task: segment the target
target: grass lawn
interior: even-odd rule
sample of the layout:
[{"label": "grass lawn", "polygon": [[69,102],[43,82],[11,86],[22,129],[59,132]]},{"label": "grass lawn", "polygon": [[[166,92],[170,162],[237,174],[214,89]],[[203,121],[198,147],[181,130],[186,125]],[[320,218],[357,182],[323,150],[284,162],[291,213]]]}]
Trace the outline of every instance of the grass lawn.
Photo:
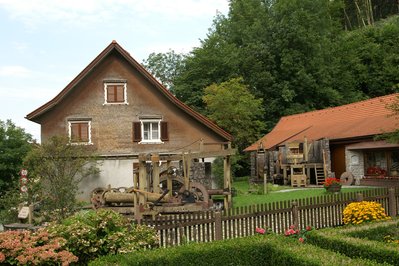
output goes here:
[{"label": "grass lawn", "polygon": [[[255,186],[250,187],[248,181],[244,180],[245,181],[237,181],[233,182],[233,186],[237,192],[237,196],[233,197],[233,206],[237,207],[267,203],[288,200],[300,199],[305,198],[326,195],[328,194],[324,188],[293,188],[289,186],[279,186],[268,184],[268,193],[264,195],[263,194],[249,193],[250,190],[255,191],[259,191],[263,192],[263,185]],[[349,192],[362,191],[368,190],[373,188],[342,188],[341,193]]]}]

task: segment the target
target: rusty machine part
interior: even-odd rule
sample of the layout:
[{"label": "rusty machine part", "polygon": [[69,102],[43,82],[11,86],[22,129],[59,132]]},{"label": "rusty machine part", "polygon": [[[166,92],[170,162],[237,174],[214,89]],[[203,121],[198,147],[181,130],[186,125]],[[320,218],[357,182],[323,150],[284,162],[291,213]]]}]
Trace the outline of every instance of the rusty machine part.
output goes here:
[{"label": "rusty machine part", "polygon": [[191,182],[188,191],[182,185],[177,193],[171,197],[167,194],[169,190],[165,189],[161,194],[141,190],[133,188],[115,188],[105,189],[100,187],[93,190],[91,201],[94,208],[98,208],[108,206],[132,206],[134,202],[134,194],[138,195],[139,194],[145,195],[150,203],[155,204],[167,203],[172,204],[197,203],[203,203],[206,205],[210,204],[209,195],[206,189],[202,184],[195,182]]},{"label": "rusty machine part", "polygon": [[[156,153],[152,154],[139,154],[137,166],[133,173],[133,187],[105,188],[100,187],[93,190],[91,194],[91,201],[94,208],[110,208],[126,214],[134,214],[135,220],[140,220],[143,216],[160,214],[165,213],[192,212],[208,210],[213,207],[213,202],[210,196],[221,194],[224,198],[224,203],[227,207],[231,205],[231,173],[230,166],[231,162],[230,157],[236,153],[236,150],[231,148],[231,143],[216,143],[220,147],[220,150],[210,151],[204,151],[202,145],[199,152],[183,152],[180,154],[160,155]],[[208,191],[207,187],[199,182],[196,182],[195,171],[192,171],[193,162],[201,160],[204,162],[204,158],[214,158],[217,157],[224,157],[224,185],[223,190]],[[167,169],[160,170],[166,165]],[[179,168],[173,166],[179,165]]]}]

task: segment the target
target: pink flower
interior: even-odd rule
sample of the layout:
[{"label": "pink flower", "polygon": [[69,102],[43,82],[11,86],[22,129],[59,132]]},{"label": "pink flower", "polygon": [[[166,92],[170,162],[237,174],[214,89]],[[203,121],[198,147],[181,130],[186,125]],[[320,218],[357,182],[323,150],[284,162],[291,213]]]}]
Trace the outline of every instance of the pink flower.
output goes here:
[{"label": "pink flower", "polygon": [[292,225],[288,228],[291,229],[295,229],[295,225]]},{"label": "pink flower", "polygon": [[0,254],[0,263],[5,261],[5,256],[1,251]]},{"label": "pink flower", "polygon": [[304,241],[305,240],[301,237],[297,240],[299,240],[299,242],[303,243]]},{"label": "pink flower", "polygon": [[266,230],[262,228],[256,228],[256,233],[263,234],[265,234]]},{"label": "pink flower", "polygon": [[311,231],[312,229],[312,227],[311,226],[307,226],[306,229],[306,231]]}]

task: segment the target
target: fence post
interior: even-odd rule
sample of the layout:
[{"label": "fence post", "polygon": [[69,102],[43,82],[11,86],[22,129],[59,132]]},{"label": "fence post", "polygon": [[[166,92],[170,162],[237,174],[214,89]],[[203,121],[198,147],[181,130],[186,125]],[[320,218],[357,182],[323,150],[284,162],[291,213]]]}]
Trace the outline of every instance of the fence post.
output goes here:
[{"label": "fence post", "polygon": [[356,197],[356,201],[359,202],[363,201],[363,194],[361,193],[357,193]]},{"label": "fence post", "polygon": [[293,224],[295,227],[295,228],[299,230],[299,220],[298,203],[295,201],[294,200],[291,204],[292,208],[292,212]]},{"label": "fence post", "polygon": [[392,217],[396,217],[397,215],[397,208],[396,204],[395,189],[393,188],[389,188],[388,193],[389,206],[388,215]]},{"label": "fence post", "polygon": [[221,212],[217,211],[215,213],[214,211],[215,217],[215,240],[222,240],[222,221]]}]

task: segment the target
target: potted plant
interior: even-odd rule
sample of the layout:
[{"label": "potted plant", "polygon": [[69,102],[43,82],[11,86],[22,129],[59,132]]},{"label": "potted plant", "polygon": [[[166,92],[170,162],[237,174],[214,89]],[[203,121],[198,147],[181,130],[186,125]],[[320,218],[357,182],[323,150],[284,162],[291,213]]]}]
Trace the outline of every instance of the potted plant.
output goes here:
[{"label": "potted plant", "polygon": [[340,192],[342,185],[339,179],[331,177],[330,178],[329,176],[323,184],[323,185],[327,192]]}]

